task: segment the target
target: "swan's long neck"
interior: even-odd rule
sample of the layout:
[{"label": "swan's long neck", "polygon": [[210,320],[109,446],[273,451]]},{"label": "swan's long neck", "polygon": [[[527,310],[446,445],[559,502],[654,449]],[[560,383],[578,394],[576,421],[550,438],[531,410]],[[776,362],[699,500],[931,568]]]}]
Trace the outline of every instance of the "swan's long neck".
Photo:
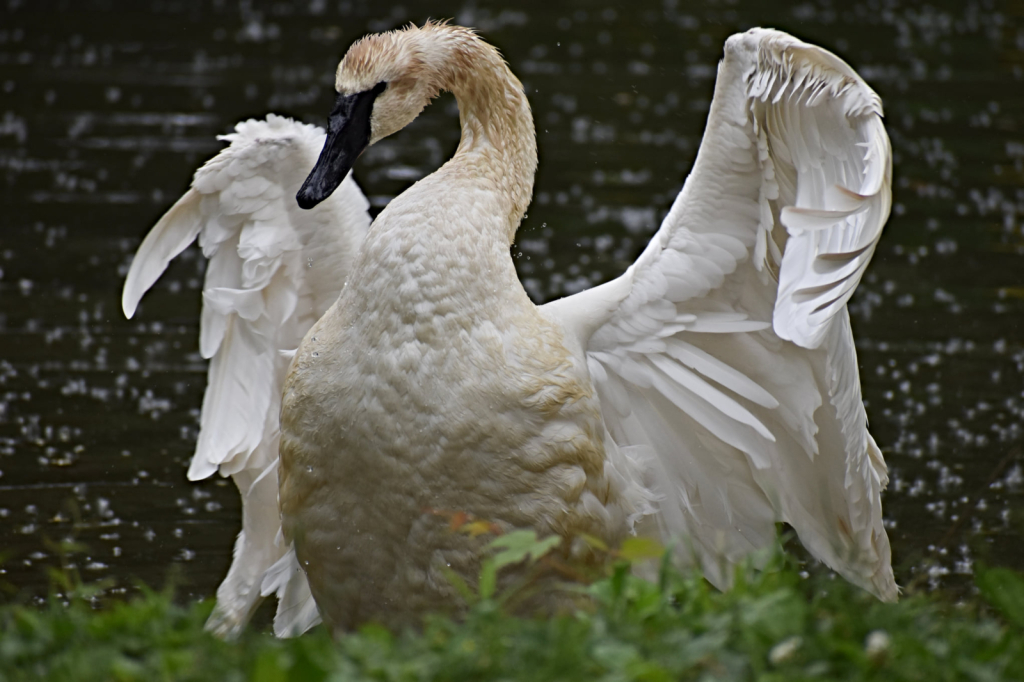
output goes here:
[{"label": "swan's long neck", "polygon": [[523,87],[494,48],[467,31],[442,27],[437,31],[423,31],[425,66],[432,71],[438,91],[452,91],[458,104],[462,131],[460,143],[454,156],[446,166],[446,176],[459,176],[461,170],[471,173],[480,173],[493,178],[498,199],[507,215],[507,240],[510,244],[530,202],[537,163],[537,153],[533,120]]},{"label": "swan's long neck", "polygon": [[400,35],[417,72],[418,83],[427,85],[425,97],[446,90],[454,93],[459,106],[463,134],[457,151],[445,165],[395,198],[375,219],[341,299],[340,308],[355,330],[366,335],[357,344],[370,344],[378,348],[410,342],[446,347],[459,335],[492,324],[501,325],[533,307],[518,280],[508,249],[530,200],[537,161],[533,121],[522,87],[496,51],[466,29],[432,25]]}]

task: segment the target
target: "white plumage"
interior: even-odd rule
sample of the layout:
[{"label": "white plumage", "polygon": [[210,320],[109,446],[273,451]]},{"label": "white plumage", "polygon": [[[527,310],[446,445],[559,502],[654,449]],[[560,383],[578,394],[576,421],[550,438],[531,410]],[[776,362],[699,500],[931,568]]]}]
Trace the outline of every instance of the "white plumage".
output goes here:
[{"label": "white plumage", "polygon": [[[209,626],[224,635],[237,634],[258,604],[264,573],[286,553],[277,506],[277,470],[281,387],[293,352],[308,329],[335,300],[370,222],[367,201],[350,177],[325,204],[310,212],[300,211],[293,198],[323,144],[323,130],[270,114],[265,121],[240,122],[234,133],[221,138],[231,144],[197,171],[191,187],[146,236],[133,261],[123,292],[123,312],[131,318],[144,292],[158,279],[170,261],[197,237],[209,264],[203,291],[200,350],[210,363],[196,451],[187,475],[195,481],[217,472],[233,477],[243,499],[243,524],[229,573],[218,591],[218,604]],[[295,628],[286,605],[308,602],[303,625],[316,615],[304,580],[272,584],[281,599],[278,620],[287,631]]]},{"label": "white plumage", "polygon": [[609,430],[619,445],[647,445],[654,466],[665,471],[656,489],[662,498],[658,519],[664,533],[684,533],[696,547],[707,577],[720,586],[728,583],[728,566],[774,537],[774,520],[790,522],[811,552],[855,583],[885,599],[896,598],[888,542],[881,520],[880,492],[887,482],[885,462],[867,430],[846,303],[873,252],[890,207],[891,156],[878,98],[848,66],[831,54],[776,31],[756,30],[728,39],[706,131],[693,171],[660,229],[636,263],[619,280],[550,305],[578,316],[585,303],[604,308],[612,286],[625,294],[621,304],[594,331],[586,350]]},{"label": "white plumage", "polygon": [[192,187],[145,238],[124,287],[127,316],[174,256],[197,236],[210,263],[205,288],[200,350],[212,361],[191,478],[233,474],[243,497],[244,523],[211,625],[224,634],[238,632],[263,593],[281,597],[276,632],[300,632],[317,621],[317,609],[336,628],[371,618],[399,624],[453,599],[442,566],[473,575],[479,543],[449,534],[429,509],[460,509],[503,524],[570,536],[585,531],[613,542],[632,532],[678,541],[679,560],[696,559],[714,584],[727,588],[732,564],[772,541],[777,520],[791,524],[812,554],[883,600],[897,598],[879,497],[887,481],[884,459],[867,430],[846,304],[870,259],[890,208],[891,156],[878,98],[850,67],[830,53],[776,31],[755,29],[727,40],[706,131],[693,171],[661,227],[632,268],[614,281],[538,308],[529,302],[516,278],[507,249],[531,194],[536,157],[532,120],[521,86],[492,48],[460,26],[432,25],[364,38],[339,65],[338,88],[344,95],[389,83],[373,108],[371,143],[407,124],[439,89],[453,90],[459,103],[464,136],[453,160],[394,200],[367,231],[366,202],[350,177],[323,205],[303,213],[292,198],[323,145],[322,131],[277,117],[240,124],[228,147],[197,172]]}]

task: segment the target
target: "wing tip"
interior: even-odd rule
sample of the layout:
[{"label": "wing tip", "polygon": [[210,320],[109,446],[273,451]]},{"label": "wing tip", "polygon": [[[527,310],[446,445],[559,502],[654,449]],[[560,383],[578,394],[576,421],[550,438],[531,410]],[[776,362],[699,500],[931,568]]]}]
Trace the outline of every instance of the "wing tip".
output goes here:
[{"label": "wing tip", "polygon": [[218,471],[218,465],[209,461],[207,458],[197,453],[193,458],[187,473],[187,478],[191,481],[197,481],[206,479]]},{"label": "wing tip", "polygon": [[[849,567],[844,571],[839,571],[853,583],[864,589],[881,601],[887,603],[894,603],[898,601],[901,589],[897,584],[888,554],[889,546],[886,537],[884,549],[873,565],[867,566],[858,571]],[[876,545],[875,549],[876,553],[879,549]]]},{"label": "wing tip", "polygon": [[747,62],[746,76],[751,76],[766,64],[789,71],[794,67],[786,57],[795,53],[800,54],[806,62],[833,74],[828,80],[838,79],[838,83],[851,84],[860,94],[851,103],[848,115],[872,113],[882,117],[883,113],[881,98],[847,62],[829,50],[801,40],[785,32],[776,29],[756,27],[745,32],[732,35],[725,42],[725,56]]},{"label": "wing tip", "polygon": [[134,290],[129,288],[130,281],[126,281],[122,296],[122,310],[126,319],[132,319],[136,311],[142,295],[136,294]]},{"label": "wing tip", "polygon": [[143,273],[146,269],[144,263],[145,259],[145,250],[149,249],[150,236],[160,226],[160,222],[153,228],[140,245],[134,256],[124,283],[122,291],[121,304],[123,313],[127,319],[132,319],[143,296],[162,273],[162,268],[148,285],[142,282]]},{"label": "wing tip", "polygon": [[191,187],[157,222],[143,239],[133,258],[122,292],[122,310],[128,320],[132,318],[142,297],[164,273],[170,261],[182,252],[199,234],[201,227],[199,216],[199,194]]}]

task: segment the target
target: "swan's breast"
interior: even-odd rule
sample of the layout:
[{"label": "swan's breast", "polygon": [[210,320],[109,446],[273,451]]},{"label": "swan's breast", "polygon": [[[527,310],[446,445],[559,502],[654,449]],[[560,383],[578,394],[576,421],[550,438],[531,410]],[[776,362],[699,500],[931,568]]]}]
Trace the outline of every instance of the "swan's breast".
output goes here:
[{"label": "swan's breast", "polygon": [[[512,268],[480,266],[481,258],[448,259],[438,268],[438,252],[412,238],[374,241],[372,231],[363,257],[378,259],[373,272],[346,289],[337,303],[312,329],[299,351],[285,387],[282,412],[281,501],[285,532],[294,538],[318,604],[335,604],[328,619],[340,624],[373,614],[405,613],[455,600],[441,569],[442,565],[474,575],[479,541],[449,531],[445,514],[463,511],[511,527],[532,527],[545,534],[586,532],[613,539],[625,532],[625,519],[604,473],[603,421],[585,365],[566,349],[560,330],[539,315],[522,292]],[[481,267],[486,269],[488,289],[480,290]]]}]

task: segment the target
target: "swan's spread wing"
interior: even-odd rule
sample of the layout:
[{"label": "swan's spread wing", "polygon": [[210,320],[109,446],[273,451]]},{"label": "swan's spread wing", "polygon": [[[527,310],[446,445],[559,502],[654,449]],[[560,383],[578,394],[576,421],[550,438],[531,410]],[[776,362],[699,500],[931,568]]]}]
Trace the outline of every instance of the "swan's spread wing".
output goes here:
[{"label": "swan's spread wing", "polygon": [[[881,100],[847,64],[830,53],[779,33],[762,31],[733,36],[727,49],[743,56],[747,70],[744,74],[762,175],[759,200],[761,215],[754,256],[756,264],[778,269],[778,293],[773,320],[775,331],[781,337],[808,348],[818,347],[827,334],[829,325],[849,300],[874,252],[891,205],[891,148],[881,120]],[[776,259],[779,248],[785,248],[780,265]],[[780,223],[785,229],[785,235],[774,227]]]},{"label": "swan's spread wing", "polygon": [[851,580],[887,600],[896,598],[888,541],[881,522],[880,491],[887,481],[885,464],[867,429],[846,302],[870,257],[889,208],[890,147],[880,120],[879,99],[847,65],[828,53],[775,31],[755,30],[728,40],[705,135],[692,173],[662,226],[633,267],[617,280],[544,307],[583,345],[615,450],[646,455],[654,489],[661,497],[658,521],[665,535],[684,536],[714,583],[728,584],[730,564],[773,540],[776,520],[790,522],[811,552]]},{"label": "swan's spread wing", "polygon": [[[307,331],[337,297],[369,225],[368,204],[352,177],[347,178],[333,195],[314,210],[302,211],[295,202],[295,193],[314,164],[325,139],[321,129],[270,114],[265,121],[250,120],[239,124],[235,132],[222,138],[231,144],[196,172],[191,188],[163,217],[142,242],[128,275],[123,292],[123,312],[131,318],[143,293],[160,277],[170,261],[197,237],[209,262],[203,292],[200,351],[210,362],[199,437],[188,476],[195,481],[217,472],[233,476],[243,497],[243,530],[236,545],[233,567],[218,592],[218,605],[210,623],[224,633],[234,633],[243,625],[258,602],[263,572],[286,552],[278,543],[277,472],[280,397],[291,354]],[[294,631],[295,622],[281,626]]]}]

